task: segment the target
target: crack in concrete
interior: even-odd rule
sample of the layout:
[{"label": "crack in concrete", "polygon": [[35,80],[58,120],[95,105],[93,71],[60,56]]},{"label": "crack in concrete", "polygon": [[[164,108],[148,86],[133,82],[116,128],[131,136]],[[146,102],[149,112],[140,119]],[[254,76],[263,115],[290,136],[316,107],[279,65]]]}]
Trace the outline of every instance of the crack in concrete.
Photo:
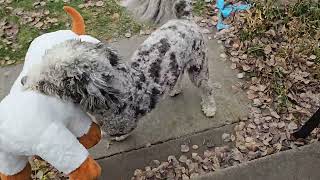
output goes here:
[{"label": "crack in concrete", "polygon": [[111,155],[101,157],[97,158],[94,159],[96,160],[101,160],[113,157],[118,155],[127,153],[141,150],[146,149],[159,145],[174,141],[185,138],[189,138],[193,136],[199,135],[207,132],[216,130],[222,128],[234,125],[240,122],[238,121],[227,124],[225,124],[217,127],[205,129],[200,131],[185,135],[173,138],[168,139],[164,141],[160,141],[152,144],[148,147],[143,146],[141,147],[129,149],[124,151],[115,153]]}]

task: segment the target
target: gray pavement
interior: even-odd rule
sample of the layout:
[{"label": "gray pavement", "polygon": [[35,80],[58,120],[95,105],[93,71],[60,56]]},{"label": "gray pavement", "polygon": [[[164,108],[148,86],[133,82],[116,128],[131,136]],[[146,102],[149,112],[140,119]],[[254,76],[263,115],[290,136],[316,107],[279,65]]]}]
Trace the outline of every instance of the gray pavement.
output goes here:
[{"label": "gray pavement", "polygon": [[233,167],[228,168],[205,176],[197,179],[200,180],[320,180],[320,173],[319,169],[320,165],[320,143],[316,143],[311,145],[310,145],[293,150],[283,152],[269,156]]},{"label": "gray pavement", "polygon": [[[98,160],[99,163],[102,167],[103,172],[102,175],[101,180],[130,180],[134,173],[134,169],[144,169],[144,167],[150,165],[151,161],[155,160],[159,160],[160,162],[167,161],[169,156],[175,156],[178,160],[181,155],[185,155],[191,158],[191,153],[196,153],[203,154],[204,150],[208,149],[208,147],[216,146],[220,146],[225,143],[223,142],[221,137],[224,132],[229,132],[233,129],[234,125],[226,125],[226,126],[191,135],[189,135],[173,140],[146,147],[140,149],[122,153],[106,158]],[[181,153],[181,145],[187,145],[191,148],[189,153]],[[200,149],[194,150],[190,147],[193,145],[198,145]]]},{"label": "gray pavement", "polygon": [[11,88],[15,80],[18,76],[19,75],[23,65],[21,64],[18,65],[5,67],[0,68],[0,100],[1,100],[7,95]]}]

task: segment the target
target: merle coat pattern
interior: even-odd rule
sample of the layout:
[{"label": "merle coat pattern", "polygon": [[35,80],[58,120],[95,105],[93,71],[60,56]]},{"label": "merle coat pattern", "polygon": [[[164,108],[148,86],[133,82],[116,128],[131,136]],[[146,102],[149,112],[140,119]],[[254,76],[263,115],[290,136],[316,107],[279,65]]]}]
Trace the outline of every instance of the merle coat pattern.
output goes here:
[{"label": "merle coat pattern", "polygon": [[177,17],[182,18],[170,21],[157,30],[138,48],[129,61],[123,61],[117,52],[113,50],[106,44],[101,43],[95,44],[74,40],[63,43],[48,51],[43,58],[44,63],[36,67],[23,79],[23,83],[27,89],[37,90],[45,94],[58,97],[65,100],[80,104],[84,111],[88,112],[98,120],[102,126],[102,129],[110,136],[119,136],[127,134],[136,128],[139,119],[147,113],[154,109],[159,101],[167,95],[177,95],[180,91],[180,81],[185,71],[189,74],[190,79],[194,85],[201,90],[202,102],[202,109],[205,114],[210,117],[214,116],[216,111],[216,107],[213,95],[213,90],[210,85],[209,80],[206,43],[200,29],[193,21],[188,18],[190,15],[190,2],[182,0],[175,5]]}]

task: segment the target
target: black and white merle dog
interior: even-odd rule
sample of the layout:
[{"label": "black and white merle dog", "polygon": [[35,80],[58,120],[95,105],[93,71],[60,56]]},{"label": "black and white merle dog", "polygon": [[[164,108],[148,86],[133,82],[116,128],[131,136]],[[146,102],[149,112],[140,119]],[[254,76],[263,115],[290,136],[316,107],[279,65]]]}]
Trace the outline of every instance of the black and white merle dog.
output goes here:
[{"label": "black and white merle dog", "polygon": [[185,71],[187,72],[193,84],[201,90],[202,104],[202,110],[206,116],[211,117],[215,115],[216,111],[216,105],[214,100],[213,89],[210,85],[208,72],[207,49],[204,38],[199,27],[191,19],[191,0],[178,0],[174,7],[176,13],[177,19],[171,20],[157,30],[138,48],[129,61],[123,61],[116,51],[112,50],[107,44],[100,43],[96,44],[74,40],[60,44],[49,50],[43,58],[43,64],[36,67],[28,73],[23,83],[26,88],[32,89],[51,96],[55,96],[63,100],[70,101],[81,105],[84,111],[88,112],[100,122],[102,129],[108,136],[115,137],[126,135],[135,129],[140,118],[155,108],[160,99],[168,95],[174,96],[180,92],[180,81]]}]

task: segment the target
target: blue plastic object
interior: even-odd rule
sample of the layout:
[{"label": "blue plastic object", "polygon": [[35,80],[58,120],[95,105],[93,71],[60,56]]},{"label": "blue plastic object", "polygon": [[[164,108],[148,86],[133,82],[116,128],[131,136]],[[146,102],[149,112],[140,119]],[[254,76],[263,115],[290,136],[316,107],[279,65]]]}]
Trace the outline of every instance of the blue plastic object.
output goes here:
[{"label": "blue plastic object", "polygon": [[219,11],[218,18],[217,28],[219,31],[223,29],[228,29],[230,26],[223,23],[222,13],[220,12]]},{"label": "blue plastic object", "polygon": [[247,10],[250,9],[251,5],[249,4],[242,4],[236,3],[238,4],[226,5],[225,7],[225,0],[217,0],[216,5],[216,6],[219,10],[217,28],[219,31],[223,29],[227,29],[231,26],[223,24],[223,18],[229,17],[232,13],[239,11]]}]

